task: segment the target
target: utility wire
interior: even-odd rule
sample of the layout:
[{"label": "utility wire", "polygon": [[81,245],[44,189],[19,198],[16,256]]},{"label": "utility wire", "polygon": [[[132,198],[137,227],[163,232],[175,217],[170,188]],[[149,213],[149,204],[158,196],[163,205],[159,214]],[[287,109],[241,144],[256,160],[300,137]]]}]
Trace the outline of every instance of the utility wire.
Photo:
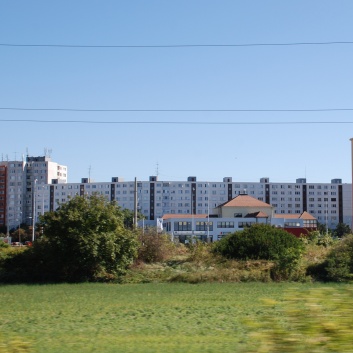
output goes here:
[{"label": "utility wire", "polygon": [[32,44],[10,43],[0,43],[0,47],[21,47],[26,48],[26,47],[49,48],[115,48],[185,48],[220,47],[255,47],[278,46],[304,46],[339,45],[352,45],[353,41],[330,41],[326,42],[300,42],[278,43],[255,43],[233,44],[177,44],[155,45],[91,45],[71,44]]},{"label": "utility wire", "polygon": [[93,109],[71,108],[31,108],[23,107],[25,108],[17,107],[0,107],[0,110],[17,111],[48,111],[71,112],[91,112],[93,113],[97,112],[101,113],[120,112],[192,112],[225,112],[223,113],[232,112],[294,112],[298,112],[296,113],[305,112],[340,112],[353,111],[353,108],[325,108],[303,109]]},{"label": "utility wire", "polygon": [[353,124],[353,121],[291,121],[283,122],[285,121],[277,122],[272,121],[252,122],[223,122],[217,121],[209,122],[201,121],[203,122],[191,121],[105,121],[83,120],[52,120],[30,119],[0,119],[0,122],[18,122],[41,123],[49,123],[72,124],[128,124],[141,125],[145,124],[152,125],[300,125],[317,124],[315,125],[324,124]]}]

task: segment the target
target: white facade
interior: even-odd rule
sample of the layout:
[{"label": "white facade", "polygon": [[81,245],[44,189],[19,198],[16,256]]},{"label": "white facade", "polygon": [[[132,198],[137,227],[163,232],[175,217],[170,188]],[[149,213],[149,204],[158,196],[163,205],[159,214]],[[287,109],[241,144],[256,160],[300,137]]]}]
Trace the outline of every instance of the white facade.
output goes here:
[{"label": "white facade", "polygon": [[[293,183],[271,183],[268,178],[261,178],[259,182],[233,182],[231,177],[224,178],[222,182],[197,181],[195,177],[189,177],[187,181],[159,181],[157,177],[150,177],[150,181],[137,181],[138,209],[148,220],[155,220],[166,214],[182,214],[191,215],[210,214],[215,207],[245,192],[250,196],[272,205],[276,214],[300,214],[305,211],[309,212],[322,224],[326,224],[330,228],[334,228],[340,221],[352,226],[352,184],[343,184],[340,179],[334,179],[329,183],[309,183],[304,179],[298,179]],[[47,185],[43,188],[37,185],[37,197],[36,208],[37,214],[41,214],[44,206],[44,211],[56,209],[60,203],[64,203],[76,195],[86,195],[99,194],[105,196],[108,200],[115,201],[123,208],[134,210],[134,191],[135,185],[134,181],[124,181],[119,178],[113,178],[111,182],[92,182],[72,183]]]},{"label": "white facade", "polygon": [[33,209],[33,188],[47,186],[55,181],[64,183],[67,182],[67,167],[51,161],[50,157],[44,156],[42,157],[27,157],[25,161],[0,161],[0,165],[7,166],[7,171],[6,208],[6,223],[11,228],[18,227],[20,223],[24,223],[31,224]]},{"label": "white facade", "polygon": [[[226,235],[241,230],[254,224],[270,224],[282,229],[287,228],[296,228],[300,229],[309,227],[308,226],[305,219],[295,218],[280,217],[260,218],[233,218],[235,217],[210,218],[205,215],[188,216],[184,218],[180,215],[176,215],[174,219],[170,214],[163,221],[163,231],[171,235],[172,241],[177,240],[184,242],[193,238],[213,242],[219,240]],[[139,221],[138,223],[139,227],[156,227],[156,221]]]}]

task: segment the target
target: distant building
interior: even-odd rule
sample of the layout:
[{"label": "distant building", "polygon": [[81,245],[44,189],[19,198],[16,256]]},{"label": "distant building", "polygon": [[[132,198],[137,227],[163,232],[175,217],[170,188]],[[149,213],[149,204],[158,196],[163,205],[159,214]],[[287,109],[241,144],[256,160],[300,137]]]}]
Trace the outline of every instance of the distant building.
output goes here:
[{"label": "distant building", "polygon": [[[272,207],[273,219],[277,215],[293,215],[298,216],[306,212],[313,216],[318,222],[325,225],[329,228],[335,228],[340,221],[352,227],[352,184],[342,183],[342,179],[332,179],[330,183],[313,183],[307,182],[306,178],[300,178],[292,183],[271,182],[268,177],[261,178],[259,182],[239,181],[233,181],[233,177],[224,177],[221,182],[198,181],[196,176],[189,176],[186,181],[159,180],[158,176],[150,176],[148,180],[141,180],[137,182],[138,211],[145,216],[146,221],[154,222],[165,215],[207,215],[211,213],[224,212],[230,209],[228,203],[237,196],[245,194]],[[134,203],[135,181],[125,181],[120,177],[113,177],[111,181],[101,182],[95,182],[87,178],[82,178],[81,183],[67,183],[67,167],[51,161],[49,157],[27,157],[26,161],[0,161],[0,220],[0,225],[6,223],[7,218],[11,227],[18,225],[19,221],[30,223],[34,205],[36,218],[44,212],[56,210],[60,205],[76,195],[84,196],[96,194],[102,195],[110,201],[116,201],[118,205],[125,209],[134,210]]]},{"label": "distant building", "polygon": [[[163,216],[163,229],[175,239],[184,242],[192,238],[196,238],[205,241],[215,241],[220,239],[227,234],[241,230],[254,224],[268,224],[283,228],[285,230],[297,236],[304,234],[317,229],[317,222],[315,218],[308,213],[283,215],[275,214],[273,206],[245,194],[240,194],[231,200],[218,206],[215,210],[215,214],[188,215],[178,214],[167,214]],[[142,226],[142,221],[139,225]]]},{"label": "distant building", "polygon": [[[18,161],[0,161],[0,225],[7,225],[11,228],[16,227],[21,223],[26,223],[30,224],[33,212],[33,187],[48,188],[48,184],[55,182],[67,183],[67,167],[52,161],[50,157],[46,156],[40,157],[31,157],[27,156],[26,160]],[[42,204],[36,203],[37,212],[42,212]]]},{"label": "distant building", "polygon": [[[259,182],[245,182],[233,181],[231,177],[223,178],[222,182],[197,181],[196,177],[190,177],[185,181],[177,181],[159,180],[156,176],[152,176],[147,180],[137,181],[138,210],[145,216],[146,220],[154,221],[166,214],[200,215],[212,213],[214,208],[231,200],[236,196],[244,193],[272,206],[274,214],[285,215],[289,214],[300,215],[304,212],[308,212],[316,218],[318,222],[325,225],[329,228],[335,228],[338,223],[342,222],[352,226],[352,184],[343,184],[341,179],[332,179],[330,183],[310,183],[304,178],[297,179],[295,183],[288,183],[270,182],[269,178],[261,178]],[[123,208],[134,210],[134,181],[125,181],[120,177],[112,178],[112,182],[90,182],[85,178],[79,183],[53,184],[49,185],[43,190],[38,187],[38,200],[44,197],[44,201],[50,210],[55,210],[60,203],[64,203],[70,198],[76,195],[86,195],[99,194],[105,196],[108,200],[115,201]]]}]

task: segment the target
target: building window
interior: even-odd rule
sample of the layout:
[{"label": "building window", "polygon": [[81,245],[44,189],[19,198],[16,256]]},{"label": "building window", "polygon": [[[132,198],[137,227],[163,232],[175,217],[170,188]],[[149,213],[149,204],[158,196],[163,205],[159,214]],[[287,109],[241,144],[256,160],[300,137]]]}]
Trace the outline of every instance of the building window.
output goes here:
[{"label": "building window", "polygon": [[220,221],[222,222],[217,222],[217,228],[234,228],[234,222],[230,222]]},{"label": "building window", "polygon": [[254,224],[254,222],[239,222],[238,224],[238,228],[251,227],[252,224]]}]

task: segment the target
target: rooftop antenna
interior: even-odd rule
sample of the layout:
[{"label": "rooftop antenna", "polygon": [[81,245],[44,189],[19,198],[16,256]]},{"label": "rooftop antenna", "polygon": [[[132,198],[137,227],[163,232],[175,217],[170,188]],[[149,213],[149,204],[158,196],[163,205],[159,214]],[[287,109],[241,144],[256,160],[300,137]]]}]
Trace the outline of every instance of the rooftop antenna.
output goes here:
[{"label": "rooftop antenna", "polygon": [[48,157],[51,158],[52,150],[53,149],[48,149]]},{"label": "rooftop antenna", "polygon": [[14,152],[15,156],[15,161],[17,161],[17,152]]},{"label": "rooftop antenna", "polygon": [[156,169],[156,175],[158,178],[159,174],[159,164],[157,160]]},{"label": "rooftop antenna", "polygon": [[91,180],[91,165],[90,165],[88,170],[89,172],[89,179],[88,181],[90,184]]},{"label": "rooftop antenna", "polygon": [[26,150],[26,154],[28,158],[29,156],[29,151],[27,146]]}]

